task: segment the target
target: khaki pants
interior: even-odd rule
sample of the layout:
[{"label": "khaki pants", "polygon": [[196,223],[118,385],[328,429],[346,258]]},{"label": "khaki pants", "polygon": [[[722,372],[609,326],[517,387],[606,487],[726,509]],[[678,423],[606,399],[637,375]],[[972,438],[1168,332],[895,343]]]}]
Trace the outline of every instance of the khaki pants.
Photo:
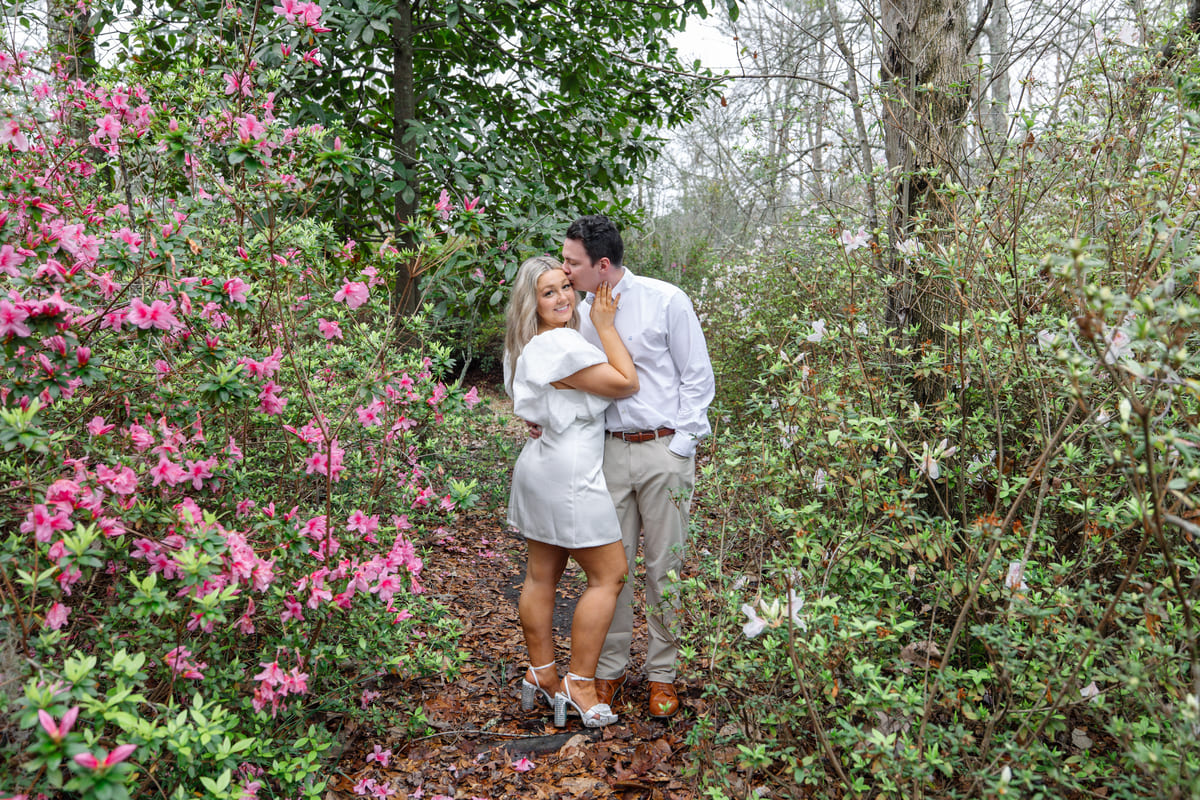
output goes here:
[{"label": "khaki pants", "polygon": [[629,579],[618,599],[616,611],[599,660],[596,676],[607,679],[617,678],[626,668],[629,661],[633,622],[633,583],[639,540],[641,536],[645,571],[645,594],[649,635],[645,675],[649,681],[673,682],[676,674],[677,641],[674,634],[677,604],[677,589],[667,576],[670,571],[680,574],[688,526],[688,518],[694,485],[694,457],[681,458],[668,450],[669,437],[634,444],[606,436],[603,471],[619,518],[629,570]]}]

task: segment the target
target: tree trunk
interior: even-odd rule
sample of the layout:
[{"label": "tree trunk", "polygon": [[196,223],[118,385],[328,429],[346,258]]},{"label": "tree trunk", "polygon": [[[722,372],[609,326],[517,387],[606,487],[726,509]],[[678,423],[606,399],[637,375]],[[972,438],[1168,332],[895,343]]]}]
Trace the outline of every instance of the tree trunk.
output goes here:
[{"label": "tree trunk", "polygon": [[943,351],[944,335],[939,325],[946,319],[946,302],[938,296],[934,278],[918,268],[919,259],[902,258],[895,245],[915,237],[926,253],[940,251],[940,238],[952,236],[952,210],[941,192],[948,176],[954,176],[962,160],[962,123],[969,105],[970,91],[966,60],[966,0],[882,0],[883,56],[881,71],[884,91],[883,114],[886,156],[894,184],[893,208],[888,221],[890,243],[886,264],[896,279],[887,294],[886,323],[893,331],[894,366],[912,369],[914,400],[921,404],[938,401],[946,392],[941,360],[931,370],[917,366],[925,353]]},{"label": "tree trunk", "polygon": [[[414,79],[414,55],[413,0],[397,0],[397,17],[391,23],[393,57],[391,83],[393,112],[392,141],[393,174],[397,185],[405,187],[396,191],[394,204],[395,216],[394,237],[399,249],[411,251],[414,244],[411,235],[404,233],[403,225],[414,217],[419,207],[419,183],[416,179],[416,157],[414,140],[410,133],[410,124],[416,117],[416,101]],[[419,278],[410,262],[402,261],[397,266],[392,298],[392,313],[406,317],[418,308],[418,286]]]},{"label": "tree trunk", "polygon": [[51,51],[57,54],[71,80],[89,81],[95,71],[96,59],[93,33],[88,24],[89,13],[80,5],[70,0],[47,0],[47,42]]},{"label": "tree trunk", "polygon": [[991,81],[991,99],[987,121],[990,147],[997,147],[996,152],[1002,152],[1003,143],[1007,141],[1011,95],[1009,72],[1009,40],[1010,18],[1008,0],[993,0],[994,6],[987,27],[987,33],[990,49]]}]

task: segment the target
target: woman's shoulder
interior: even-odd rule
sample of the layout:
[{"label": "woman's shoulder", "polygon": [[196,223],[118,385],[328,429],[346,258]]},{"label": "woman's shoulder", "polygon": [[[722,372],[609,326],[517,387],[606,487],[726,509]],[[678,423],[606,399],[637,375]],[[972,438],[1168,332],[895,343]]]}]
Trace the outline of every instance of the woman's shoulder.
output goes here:
[{"label": "woman's shoulder", "polygon": [[538,383],[546,383],[563,378],[582,369],[607,360],[603,352],[587,341],[579,331],[571,328],[557,328],[535,335],[523,350],[518,361],[519,372]]},{"label": "woman's shoulder", "polygon": [[537,343],[537,348],[556,349],[572,349],[588,343],[578,330],[570,327],[561,327],[548,330],[535,335],[530,341],[530,345]]}]

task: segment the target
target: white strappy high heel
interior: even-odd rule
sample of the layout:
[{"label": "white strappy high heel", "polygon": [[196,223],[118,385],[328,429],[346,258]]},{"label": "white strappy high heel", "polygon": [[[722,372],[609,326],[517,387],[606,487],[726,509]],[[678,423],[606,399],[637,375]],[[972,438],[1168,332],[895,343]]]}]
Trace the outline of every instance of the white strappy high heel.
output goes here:
[{"label": "white strappy high heel", "polygon": [[555,661],[539,667],[530,665],[530,670],[533,674],[534,682],[530,683],[527,678],[523,678],[521,690],[521,710],[528,711],[533,709],[539,694],[547,706],[553,706],[554,702],[552,696],[546,688],[541,687],[538,677],[538,671],[555,666]]},{"label": "white strappy high heel", "polygon": [[585,727],[592,728],[602,727],[616,722],[618,718],[612,711],[609,705],[604,703],[598,703],[585,710],[581,709],[577,703],[571,698],[569,681],[586,682],[593,682],[595,677],[587,678],[568,672],[562,683],[563,690],[556,693],[554,697],[554,725],[559,728],[565,725],[568,705],[578,713]]}]

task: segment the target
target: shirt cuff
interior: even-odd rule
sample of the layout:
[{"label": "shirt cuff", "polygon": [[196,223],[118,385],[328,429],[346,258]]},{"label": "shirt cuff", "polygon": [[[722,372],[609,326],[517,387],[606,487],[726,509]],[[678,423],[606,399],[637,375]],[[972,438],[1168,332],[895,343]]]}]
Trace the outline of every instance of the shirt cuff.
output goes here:
[{"label": "shirt cuff", "polygon": [[695,438],[687,434],[680,432],[676,432],[672,437],[671,441],[668,445],[668,449],[674,454],[682,458],[689,458],[693,456],[697,448],[697,442]]}]

